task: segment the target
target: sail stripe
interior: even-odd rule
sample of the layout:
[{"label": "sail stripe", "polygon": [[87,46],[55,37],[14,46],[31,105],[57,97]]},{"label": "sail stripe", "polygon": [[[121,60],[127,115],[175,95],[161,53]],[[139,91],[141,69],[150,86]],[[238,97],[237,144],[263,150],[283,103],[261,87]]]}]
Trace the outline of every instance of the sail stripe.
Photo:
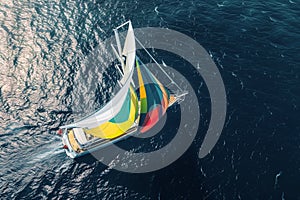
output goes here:
[{"label": "sail stripe", "polygon": [[142,75],[140,69],[138,61],[136,59],[136,64],[138,71],[137,69],[138,75],[139,84],[140,90],[139,88],[140,92],[140,98],[142,99],[146,98],[146,92],[144,86],[143,82],[144,83]]}]

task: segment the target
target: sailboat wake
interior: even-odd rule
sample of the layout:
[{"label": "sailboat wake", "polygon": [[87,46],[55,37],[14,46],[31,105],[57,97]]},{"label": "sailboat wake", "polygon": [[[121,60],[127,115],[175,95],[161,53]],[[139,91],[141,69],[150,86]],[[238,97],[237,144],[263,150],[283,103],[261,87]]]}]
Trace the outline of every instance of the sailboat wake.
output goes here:
[{"label": "sailboat wake", "polygon": [[55,156],[55,155],[63,153],[65,151],[61,148],[61,144],[60,141],[55,141],[54,143],[50,144],[44,144],[37,149],[34,154],[32,154],[29,158],[30,160],[26,163],[31,164],[33,164],[39,162],[40,162],[51,157]]}]

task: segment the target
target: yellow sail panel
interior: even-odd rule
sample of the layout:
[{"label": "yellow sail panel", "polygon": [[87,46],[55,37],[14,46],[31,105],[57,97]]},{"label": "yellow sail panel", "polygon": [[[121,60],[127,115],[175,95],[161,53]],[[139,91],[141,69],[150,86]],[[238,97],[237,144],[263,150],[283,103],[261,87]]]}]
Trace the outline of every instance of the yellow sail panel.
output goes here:
[{"label": "yellow sail panel", "polygon": [[134,123],[137,117],[138,109],[138,101],[137,96],[133,88],[131,86],[130,89],[128,93],[125,101],[119,113],[112,119],[107,122],[102,124],[97,127],[90,129],[85,129],[85,132],[92,135],[100,138],[111,139],[118,137],[124,134]]},{"label": "yellow sail panel", "polygon": [[129,119],[129,121],[119,124],[117,124],[109,122],[103,124],[98,127],[94,128],[90,130],[86,130],[86,133],[89,134],[93,135],[100,138],[111,139],[118,137],[124,134],[132,125],[134,121],[130,121]]},{"label": "yellow sail panel", "polygon": [[146,98],[146,91],[145,89],[143,80],[140,68],[138,61],[137,59],[136,62],[137,72],[139,84],[140,89],[139,87],[140,95],[140,97],[141,99]]}]

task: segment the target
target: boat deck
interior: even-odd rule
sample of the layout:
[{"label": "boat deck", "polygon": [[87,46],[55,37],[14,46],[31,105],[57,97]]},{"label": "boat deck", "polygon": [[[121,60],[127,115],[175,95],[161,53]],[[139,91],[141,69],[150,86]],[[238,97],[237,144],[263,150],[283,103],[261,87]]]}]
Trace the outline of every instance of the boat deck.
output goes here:
[{"label": "boat deck", "polygon": [[83,151],[76,139],[74,134],[73,130],[69,130],[68,134],[68,138],[72,148],[74,151],[79,153]]},{"label": "boat deck", "polygon": [[69,130],[67,135],[68,137],[68,139],[73,151],[77,152],[75,153],[80,153],[90,149],[92,149],[95,147],[104,145],[104,144],[118,140],[122,138],[125,138],[128,134],[128,136],[137,131],[137,124],[135,124],[123,134],[113,139],[95,138],[91,140],[84,144],[80,144],[76,138],[75,134],[74,134],[73,130]]}]

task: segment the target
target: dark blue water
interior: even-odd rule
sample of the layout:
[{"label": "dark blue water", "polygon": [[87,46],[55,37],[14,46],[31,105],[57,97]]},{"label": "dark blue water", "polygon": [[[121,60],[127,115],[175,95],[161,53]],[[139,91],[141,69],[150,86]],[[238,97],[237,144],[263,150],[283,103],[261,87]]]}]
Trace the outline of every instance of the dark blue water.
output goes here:
[{"label": "dark blue water", "polygon": [[[22,0],[18,1],[1,1],[0,6],[0,139],[0,199],[80,199],[84,198],[97,199],[300,199],[300,127],[299,123],[300,89],[300,60],[299,56],[300,44],[300,4],[297,0],[245,1],[125,1],[47,1]],[[171,165],[161,170],[145,174],[128,174],[116,171],[98,162],[76,162],[67,157],[62,150],[60,140],[55,133],[59,126],[68,122],[75,118],[71,107],[74,97],[72,86],[77,79],[75,74],[83,65],[82,61],[97,45],[99,40],[112,36],[112,29],[128,19],[132,20],[134,27],[165,27],[179,31],[195,39],[209,52],[219,68],[225,84],[228,101],[228,111],[225,126],[219,141],[209,156],[199,160],[198,152],[209,123],[210,109],[210,101],[208,91],[201,77],[196,75],[193,70],[182,70],[186,77],[193,77],[190,81],[199,99],[201,114],[200,128],[194,143],[183,156]],[[180,70],[178,59],[168,61],[168,65]],[[109,88],[112,77],[106,75],[103,86]],[[99,101],[104,101],[109,93],[102,93],[100,88]]]}]

